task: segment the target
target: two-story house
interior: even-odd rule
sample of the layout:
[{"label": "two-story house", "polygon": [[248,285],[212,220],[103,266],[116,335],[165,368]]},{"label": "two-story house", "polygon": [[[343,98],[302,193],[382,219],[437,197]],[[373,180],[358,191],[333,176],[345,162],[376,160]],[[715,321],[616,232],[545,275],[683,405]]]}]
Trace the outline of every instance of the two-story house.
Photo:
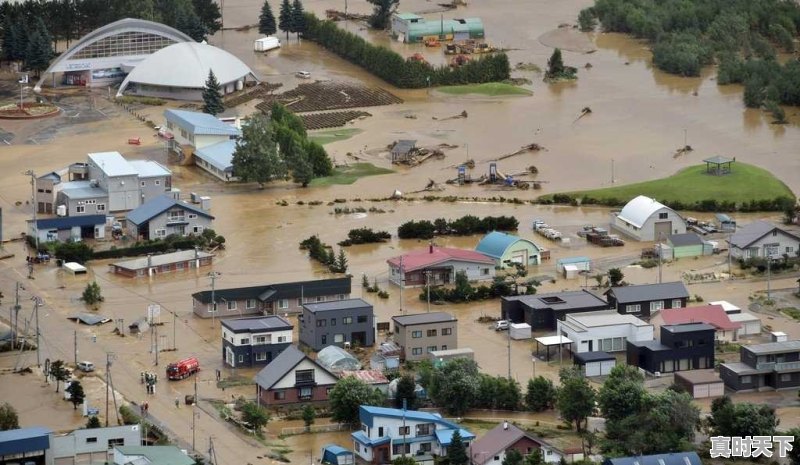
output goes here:
[{"label": "two-story house", "polygon": [[351,288],[351,277],[347,277],[262,285],[237,288],[231,288],[201,291],[193,294],[192,308],[195,315],[201,318],[216,318],[239,317],[251,315],[282,314],[302,312],[303,303],[315,303],[344,300],[350,298]]},{"label": "two-story house", "polygon": [[474,465],[501,465],[505,460],[507,452],[513,449],[520,453],[523,458],[538,450],[545,463],[559,463],[565,455],[560,451],[539,438],[509,422],[504,421],[478,439],[473,442],[469,450],[471,457],[470,463]]},{"label": "two-story house", "polygon": [[222,355],[225,364],[232,367],[250,367],[258,365],[267,365],[293,342],[293,325],[281,316],[264,316],[248,318],[222,320],[221,324],[222,338]]},{"label": "two-story house", "polygon": [[445,457],[455,431],[459,432],[467,449],[476,436],[453,422],[445,420],[438,414],[426,412],[361,405],[359,411],[361,430],[352,433],[354,451],[361,459],[373,464],[385,464],[403,455],[409,455],[419,462],[433,462],[433,456]]},{"label": "two-story house", "polygon": [[716,327],[716,337],[717,341],[732,342],[736,340],[737,331],[741,329],[741,323],[733,321],[725,311],[722,305],[705,305],[693,307],[664,309],[653,314],[650,321],[657,330],[663,325],[672,325],[694,323],[706,323]]},{"label": "two-story house", "polygon": [[295,346],[290,344],[272,362],[258,372],[255,378],[256,384],[256,393],[262,405],[268,406],[276,406],[301,402],[312,402],[327,401],[330,391],[335,385],[338,380],[337,376],[330,372],[306,355]]},{"label": "two-story house", "polygon": [[660,327],[660,341],[627,341],[627,363],[645,370],[651,373],[670,373],[680,371],[714,368],[715,364],[715,326],[703,323],[694,323],[679,325],[666,325]]},{"label": "two-story house", "polygon": [[621,314],[628,314],[640,317],[649,318],[651,314],[661,309],[678,308],[685,307],[690,294],[682,282],[669,282],[665,283],[613,287],[605,293],[610,307],[615,309]]},{"label": "two-story house", "polygon": [[401,359],[415,361],[429,359],[432,351],[457,349],[457,334],[458,320],[451,314],[444,312],[432,312],[391,317],[394,324],[394,341],[401,347]]},{"label": "two-story house", "polygon": [[759,390],[764,388],[781,389],[797,389],[800,385],[800,340],[795,340],[744,346],[740,347],[740,361],[720,364],[720,376],[727,387],[735,391]]},{"label": "two-story house", "polygon": [[626,341],[652,341],[654,337],[654,326],[643,321],[632,315],[621,315],[614,310],[565,315],[564,321],[558,321],[557,333],[573,342],[572,353],[579,353],[600,351],[607,352],[620,352],[626,350]]},{"label": "two-story house", "polygon": [[375,317],[372,305],[359,298],[345,300],[317,303],[303,304],[303,312],[300,318],[300,342],[314,350],[319,351],[329,345],[336,345],[340,347],[351,345],[357,345],[362,347],[374,345],[376,328]]},{"label": "two-story house", "polygon": [[174,198],[169,195],[162,194],[138,207],[126,215],[126,225],[129,236],[136,240],[162,239],[173,234],[181,236],[185,236],[190,234],[199,235],[206,229],[210,228],[214,217],[204,210],[196,206]]},{"label": "two-story house", "polygon": [[607,301],[587,290],[582,290],[530,295],[501,297],[501,318],[516,323],[527,323],[535,330],[556,330],[557,322],[564,319],[566,315],[604,310],[609,308]]},{"label": "two-story house", "polygon": [[173,109],[169,109],[164,112],[166,130],[171,137],[168,148],[180,157],[193,156],[196,165],[218,179],[225,181],[231,181],[236,180],[232,171],[232,159],[237,139],[241,136],[241,131],[236,127],[221,121],[212,115],[204,113]]},{"label": "two-story house", "polygon": [[90,181],[94,183],[108,194],[109,200],[108,210],[112,212],[132,210],[140,205],[142,196],[139,187],[138,171],[118,152],[88,153],[88,161]]},{"label": "two-story house", "polygon": [[733,258],[741,259],[762,258],[769,257],[775,259],[781,258],[784,254],[795,258],[800,250],[800,236],[791,233],[767,221],[757,221],[742,227],[730,236],[729,243],[730,253]]}]

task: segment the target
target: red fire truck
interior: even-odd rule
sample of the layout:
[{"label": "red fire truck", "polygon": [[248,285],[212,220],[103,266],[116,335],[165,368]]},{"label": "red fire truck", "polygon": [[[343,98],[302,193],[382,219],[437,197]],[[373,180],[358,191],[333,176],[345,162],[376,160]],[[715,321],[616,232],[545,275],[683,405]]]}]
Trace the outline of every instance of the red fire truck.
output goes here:
[{"label": "red fire truck", "polygon": [[182,380],[193,374],[197,373],[200,369],[198,360],[194,356],[189,358],[185,359],[169,364],[166,369],[166,373],[169,380]]}]

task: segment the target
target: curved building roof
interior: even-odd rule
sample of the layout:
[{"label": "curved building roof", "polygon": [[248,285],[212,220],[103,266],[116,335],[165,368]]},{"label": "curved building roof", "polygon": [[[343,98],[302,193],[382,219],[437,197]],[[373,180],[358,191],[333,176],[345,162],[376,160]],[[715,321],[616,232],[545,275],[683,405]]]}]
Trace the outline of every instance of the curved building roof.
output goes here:
[{"label": "curved building roof", "polygon": [[484,255],[497,259],[501,259],[510,246],[519,241],[525,241],[531,243],[537,250],[541,249],[532,241],[502,232],[494,231],[485,236],[478,244],[475,250]]},{"label": "curved building roof", "polygon": [[657,211],[663,208],[669,208],[654,199],[641,195],[628,202],[619,213],[618,217],[634,226],[641,228],[650,216]]},{"label": "curved building roof", "polygon": [[117,95],[121,95],[129,83],[136,83],[157,86],[202,89],[209,74],[209,70],[213,70],[220,84],[224,85],[243,78],[248,75],[254,76],[250,68],[235,56],[224,50],[204,43],[185,42],[174,44],[162,49],[151,55],[134,68],[121,85]]},{"label": "curved building roof", "polygon": [[113,67],[119,67],[126,63],[134,62],[171,44],[183,42],[193,42],[192,38],[178,30],[160,23],[139,19],[126,18],[108,24],[91,32],[72,44],[68,50],[55,59],[42,75],[34,90],[39,91],[42,83],[49,73]]}]

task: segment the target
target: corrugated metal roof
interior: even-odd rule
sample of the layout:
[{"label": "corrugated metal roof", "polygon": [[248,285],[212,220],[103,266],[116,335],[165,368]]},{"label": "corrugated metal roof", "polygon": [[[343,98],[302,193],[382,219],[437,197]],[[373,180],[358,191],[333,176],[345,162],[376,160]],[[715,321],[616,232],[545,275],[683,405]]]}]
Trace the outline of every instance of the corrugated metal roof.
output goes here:
[{"label": "corrugated metal roof", "polygon": [[662,325],[661,329],[673,333],[683,333],[699,331],[714,331],[717,329],[715,327],[709,324],[703,323],[692,323],[688,324]]},{"label": "corrugated metal roof", "polygon": [[677,453],[661,454],[629,457],[609,458],[604,461],[602,465],[702,465],[700,458],[696,452],[679,452]]},{"label": "corrugated metal roof", "polygon": [[685,233],[683,234],[675,234],[668,236],[668,240],[673,246],[678,247],[688,246],[703,245],[703,241],[697,234],[693,233]]},{"label": "corrugated metal roof", "polygon": [[[195,250],[186,250],[169,253],[156,255],[151,256],[151,267],[188,261],[195,258]],[[113,263],[113,266],[130,270],[146,269],[148,266],[148,257],[139,258]],[[202,251],[197,251],[197,258],[203,258],[212,257],[215,255]]]},{"label": "corrugated metal roof", "polygon": [[267,330],[288,329],[294,328],[292,324],[281,316],[275,315],[250,318],[228,319],[223,320],[221,325],[235,332],[242,331],[258,332]]},{"label": "corrugated metal roof", "polygon": [[0,456],[5,456],[49,449],[49,437],[52,431],[50,429],[42,427],[30,427],[5,431],[0,432]]},{"label": "corrugated metal roof", "polygon": [[711,157],[703,160],[703,162],[715,164],[719,164],[731,162],[735,161],[733,159],[717,155],[718,156]]},{"label": "corrugated metal roof", "polygon": [[133,224],[140,225],[148,221],[166,211],[177,207],[181,208],[213,220],[215,218],[204,210],[189,203],[177,200],[168,195],[163,195],[153,199],[131,211],[126,215],[126,219]]},{"label": "corrugated metal roof", "polygon": [[444,19],[424,20],[408,23],[409,36],[421,36],[447,34],[458,32],[470,32],[472,36],[481,37],[484,35],[484,28],[482,22],[479,18],[467,18],[463,19]]},{"label": "corrugated metal roof", "polygon": [[62,186],[61,193],[68,198],[74,200],[97,198],[107,198],[108,196],[107,192],[103,189],[99,187],[93,187],[90,181],[72,181],[63,184]]},{"label": "corrugated metal roof", "polygon": [[800,340],[793,340],[791,341],[775,342],[744,346],[748,350],[756,354],[762,355],[766,354],[788,352],[800,351]]},{"label": "corrugated metal roof", "polygon": [[400,13],[396,14],[396,17],[402,20],[422,19],[422,17],[416,14],[412,13]]},{"label": "corrugated metal roof", "polygon": [[119,152],[113,151],[111,152],[88,153],[88,157],[91,163],[92,162],[109,177],[124,176],[138,175],[138,172]]},{"label": "corrugated metal roof", "polygon": [[350,376],[354,377],[368,384],[375,385],[386,384],[390,383],[387,377],[379,370],[358,370],[354,371],[344,370],[340,373],[342,378]]},{"label": "corrugated metal roof", "polygon": [[776,229],[780,232],[793,238],[800,241],[800,237],[786,231],[769,222],[761,220],[743,226],[730,237],[729,243],[734,246],[741,249],[747,248],[752,244]]},{"label": "corrugated metal roof", "polygon": [[476,465],[482,465],[487,462],[492,460],[493,457],[503,452],[522,438],[526,437],[535,442],[541,445],[542,441],[511,423],[507,423],[507,429],[503,428],[505,424],[501,423],[472,443],[470,447],[471,453],[475,460]]},{"label": "corrugated metal roof", "polygon": [[295,345],[290,345],[285,349],[265,367],[258,372],[254,379],[259,386],[265,390],[269,390],[288,373],[295,367],[305,359],[307,359],[320,369],[334,377],[336,376],[301,351]]},{"label": "corrugated metal roof", "polygon": [[482,253],[470,250],[441,247],[435,247],[416,250],[400,256],[391,258],[386,262],[391,265],[399,267],[402,258],[402,267],[405,272],[413,271],[436,265],[450,261],[462,261],[489,264],[494,265],[494,260],[488,256]]},{"label": "corrugated metal roof", "polygon": [[146,457],[150,465],[194,465],[195,460],[185,454],[177,446],[118,446],[114,448],[126,456],[142,456]]},{"label": "corrugated metal roof", "polygon": [[641,195],[628,202],[623,208],[618,215],[619,218],[637,227],[641,228],[648,218],[657,211],[663,208],[669,208],[654,199]]},{"label": "corrugated metal roof", "polygon": [[671,325],[691,323],[707,323],[712,325],[719,330],[727,331],[741,328],[741,324],[732,321],[721,305],[705,305],[693,307],[664,309],[659,310],[660,316],[666,325]]},{"label": "corrugated metal roof", "polygon": [[215,168],[225,172],[233,172],[232,160],[236,147],[236,140],[226,140],[196,150],[195,157],[205,161]]},{"label": "corrugated metal roof", "polygon": [[313,313],[325,311],[332,311],[367,307],[372,309],[372,305],[360,298],[350,299],[316,303],[307,303],[302,306]]},{"label": "corrugated metal roof", "polygon": [[172,174],[171,171],[156,161],[148,160],[132,160],[128,162],[137,172],[139,177],[142,178],[169,176]]},{"label": "corrugated metal roof", "polygon": [[493,231],[482,238],[475,250],[483,254],[496,259],[500,259],[509,247],[519,241],[525,241],[531,243],[537,250],[541,250],[541,248],[530,240],[521,238],[517,236],[497,231]]},{"label": "corrugated metal roof", "polygon": [[100,225],[104,225],[106,220],[106,215],[87,215],[85,216],[77,216],[52,218],[37,220],[37,229],[41,230],[54,229],[62,230],[65,229],[70,229],[73,227],[84,227]]},{"label": "corrugated metal roof", "polygon": [[184,110],[172,109],[167,109],[164,113],[166,120],[175,123],[196,135],[222,135],[237,136],[241,135],[241,131],[232,125],[223,122],[214,116],[209,114]]},{"label": "corrugated metal roof", "polygon": [[404,326],[446,322],[458,322],[457,318],[450,314],[445,312],[432,312],[428,313],[423,313],[397,316],[393,316],[392,319],[397,323]]},{"label": "corrugated metal roof", "polygon": [[[261,301],[272,301],[280,299],[291,299],[303,297],[314,297],[336,295],[349,295],[352,289],[351,278],[345,277],[286,283],[282,283],[235,288],[219,289],[215,290],[215,297],[218,301],[229,300],[259,299]],[[193,299],[205,304],[211,303],[211,290],[196,292],[192,295]]]},{"label": "corrugated metal roof", "polygon": [[689,293],[685,286],[682,282],[668,282],[668,283],[637,285],[614,287],[606,293],[613,293],[618,303],[639,302],[670,299],[689,298]]}]

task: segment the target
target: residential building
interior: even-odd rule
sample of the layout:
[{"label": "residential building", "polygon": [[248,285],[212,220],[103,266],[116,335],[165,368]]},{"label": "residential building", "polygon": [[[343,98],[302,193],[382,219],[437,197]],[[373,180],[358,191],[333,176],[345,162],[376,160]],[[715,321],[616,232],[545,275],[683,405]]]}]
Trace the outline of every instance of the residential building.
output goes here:
[{"label": "residential building", "polygon": [[235,180],[232,171],[232,158],[235,147],[236,141],[241,135],[241,130],[234,126],[221,121],[214,116],[206,113],[174,109],[169,109],[164,112],[166,133],[170,138],[168,148],[180,157],[194,157],[194,161],[197,166],[219,179],[225,181]]},{"label": "residential building", "polygon": [[679,372],[675,373],[674,378],[674,384],[682,387],[687,392],[691,394],[693,398],[697,399],[701,398],[720,397],[725,394],[725,389],[724,384],[714,369],[708,369],[706,370],[698,370]]},{"label": "residential building", "polygon": [[74,216],[105,215],[110,213],[108,193],[98,185],[96,181],[81,180],[61,183],[57,192],[56,204],[57,203],[56,211],[59,216]]},{"label": "residential building", "polygon": [[721,363],[720,368],[720,376],[727,387],[735,391],[743,391],[769,389],[797,389],[800,385],[800,340],[793,340],[744,346],[740,347],[740,362]]},{"label": "residential building", "polygon": [[267,365],[293,342],[293,325],[281,316],[268,316],[222,320],[221,324],[222,338],[222,356],[225,364],[232,367],[250,367],[260,365]]},{"label": "residential building", "polygon": [[660,341],[639,341],[627,343],[627,363],[643,369],[651,373],[669,373],[681,371],[713,368],[715,359],[715,336],[716,328],[708,324],[701,323],[665,326],[660,327]]},{"label": "residential building", "polygon": [[167,446],[120,446],[114,447],[113,456],[113,461],[114,465],[139,465],[143,464],[150,465],[195,465],[195,460],[175,446],[169,445]]},{"label": "residential building", "polygon": [[742,227],[729,237],[729,250],[732,257],[739,259],[766,258],[764,257],[781,258],[785,255],[796,257],[800,248],[800,236],[789,232],[767,221],[757,221]]},{"label": "residential building", "polygon": [[[143,160],[135,165],[128,161],[118,152],[102,152],[100,153],[90,153],[88,157],[89,179],[108,194],[108,211],[113,212],[126,211],[134,209],[143,203],[172,190],[172,181],[171,172],[156,162]],[[143,171],[141,178],[139,169]]]},{"label": "residential building", "polygon": [[706,323],[711,325],[716,329],[716,333],[715,337],[717,341],[726,342],[732,342],[736,340],[737,333],[741,328],[741,324],[731,321],[730,317],[726,313],[721,305],[705,305],[693,307],[665,309],[658,311],[652,315],[650,321],[656,329],[657,332],[661,326],[694,323]]},{"label": "residential building", "polygon": [[37,213],[42,214],[56,214],[56,197],[62,181],[62,176],[67,173],[63,169],[61,173],[55,171],[36,177],[36,193]]},{"label": "residential building", "polygon": [[604,461],[602,465],[702,465],[702,461],[696,452],[679,452],[673,453],[628,457],[609,458]]},{"label": "residential building", "polygon": [[70,464],[111,462],[113,458],[113,449],[117,446],[139,446],[142,441],[142,429],[137,425],[123,425],[103,428],[77,429],[67,434],[51,434],[50,441],[50,450],[48,455],[52,457],[52,461],[48,461],[48,465],[59,464]]},{"label": "residential building", "polygon": [[457,349],[458,320],[451,314],[444,312],[433,312],[398,316],[392,317],[394,325],[394,341],[401,347],[401,360],[415,361],[429,359],[430,353],[435,351]]},{"label": "residential building", "polygon": [[542,248],[532,241],[525,239],[503,232],[494,231],[483,237],[476,247],[475,251],[495,259],[495,265],[501,269],[512,267],[519,265],[526,267],[541,264],[542,258]]},{"label": "residential building", "polygon": [[580,369],[582,374],[587,377],[602,376],[610,375],[612,369],[616,366],[616,356],[603,351],[594,351],[592,352],[573,352],[573,362]]},{"label": "residential building", "polygon": [[597,295],[585,290],[506,297],[501,297],[501,318],[509,320],[515,323],[527,323],[535,330],[556,330],[558,320],[563,320],[567,314],[574,314],[609,309],[608,303]]},{"label": "residential building", "polygon": [[628,314],[640,317],[649,318],[653,312],[664,309],[685,307],[690,294],[682,282],[666,282],[668,283],[622,286],[614,287],[605,292],[610,307],[615,309],[621,314]]},{"label": "residential building", "polygon": [[303,304],[303,312],[300,318],[300,342],[314,350],[319,351],[329,345],[344,347],[355,345],[362,347],[375,345],[375,317],[372,305],[359,298],[345,300],[317,303]]},{"label": "residential building", "polygon": [[686,234],[686,222],[677,212],[651,198],[640,195],[628,202],[620,212],[612,213],[611,228],[639,241],[658,241],[674,234]]},{"label": "residential building", "polygon": [[578,353],[599,351],[610,352],[621,352],[626,350],[626,341],[652,341],[654,337],[654,326],[643,321],[632,315],[623,315],[611,310],[566,315],[563,321],[557,321],[557,333],[568,338],[573,344],[572,353]]},{"label": "residential building", "polygon": [[395,284],[405,287],[410,287],[430,285],[434,286],[454,283],[457,273],[463,272],[470,281],[492,280],[495,276],[495,263],[493,259],[475,251],[451,248],[437,247],[431,244],[428,248],[411,252],[388,260],[389,268],[389,280]]},{"label": "residential building", "polygon": [[206,229],[211,228],[214,217],[205,210],[196,206],[163,194],[130,211],[126,216],[126,224],[128,235],[136,240],[143,240],[162,239],[170,235],[186,236],[190,234],[199,235]]},{"label": "residential building", "polygon": [[211,265],[213,260],[213,254],[197,250],[188,250],[156,255],[152,255],[114,263],[109,265],[109,271],[114,274],[119,274],[128,277],[137,277],[154,276],[158,274],[183,271]]},{"label": "residential building", "polygon": [[202,318],[216,318],[239,317],[255,315],[298,313],[302,311],[302,304],[307,303],[325,302],[349,299],[351,291],[351,277],[349,277],[262,285],[237,288],[231,288],[201,291],[193,294],[192,308],[195,315]]},{"label": "residential building", "polygon": [[29,233],[32,237],[38,235],[39,243],[52,242],[79,241],[87,239],[103,239],[105,236],[106,216],[102,215],[86,215],[88,216],[65,217],[50,218],[37,220],[34,228],[34,221],[28,220]]},{"label": "residential building", "polygon": [[262,405],[269,407],[304,402],[310,402],[327,401],[330,390],[336,385],[338,377],[307,356],[294,345],[291,345],[285,349],[269,364],[258,372],[255,378],[257,389],[256,393]]},{"label": "residential building", "polygon": [[562,455],[558,450],[548,444],[543,440],[521,429],[515,425],[504,421],[474,441],[469,450],[472,465],[501,465],[505,459],[507,451],[514,449],[524,457],[533,453],[538,449],[546,463],[559,463]]},{"label": "residential building", "polygon": [[483,39],[485,34],[482,22],[479,18],[467,18],[445,19],[441,18],[432,20],[427,20],[420,16],[412,13],[394,13],[391,19],[391,36],[400,42],[411,43],[420,43],[429,39],[461,41],[471,39]]},{"label": "residential building", "polygon": [[354,453],[368,463],[377,464],[388,463],[400,456],[407,455],[414,457],[419,462],[433,462],[433,456],[446,456],[453,434],[458,431],[467,449],[474,439],[475,435],[456,424],[445,419],[435,413],[361,405],[358,410],[362,429],[352,433]]}]

